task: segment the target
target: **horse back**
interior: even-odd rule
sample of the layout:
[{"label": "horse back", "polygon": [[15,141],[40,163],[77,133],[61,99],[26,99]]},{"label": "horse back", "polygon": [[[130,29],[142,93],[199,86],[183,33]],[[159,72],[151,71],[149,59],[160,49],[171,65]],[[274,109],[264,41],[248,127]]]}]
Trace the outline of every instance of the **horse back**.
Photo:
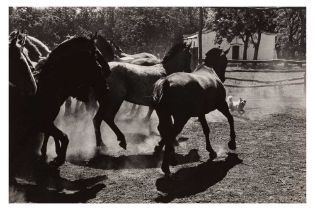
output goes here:
[{"label": "horse back", "polygon": [[192,116],[198,116],[201,114],[205,114],[216,109],[218,101],[225,100],[225,90],[223,85],[217,77],[212,76],[212,74],[200,73],[202,72],[194,73],[188,73],[180,72],[171,75],[167,77],[169,83],[169,87],[167,91],[167,104],[168,108],[173,113],[179,112],[188,113]]}]

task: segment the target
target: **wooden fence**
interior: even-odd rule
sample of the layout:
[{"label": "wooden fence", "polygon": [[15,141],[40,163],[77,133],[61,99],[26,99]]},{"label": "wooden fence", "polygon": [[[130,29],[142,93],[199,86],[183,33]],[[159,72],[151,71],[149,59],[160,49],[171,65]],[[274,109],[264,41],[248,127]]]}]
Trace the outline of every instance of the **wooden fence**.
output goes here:
[{"label": "wooden fence", "polygon": [[[230,80],[239,81],[259,83],[260,84],[254,85],[231,85],[227,84],[224,86],[228,87],[237,88],[253,88],[270,87],[285,86],[304,85],[304,95],[306,92],[306,72],[305,68],[286,70],[275,70],[271,69],[265,70],[267,69],[262,69],[256,68],[258,69],[234,69],[228,70],[225,72],[245,72],[252,73],[256,72],[265,73],[295,73],[297,72],[304,73],[304,75],[299,77],[294,78],[277,80],[271,81],[266,81],[250,79],[243,79],[230,77],[226,77],[226,80]],[[292,65],[297,65],[301,67],[307,63],[305,61],[285,60],[279,59],[277,60],[257,60],[253,61],[253,60],[249,61],[245,60],[229,60],[228,62],[231,64],[246,64],[250,63],[253,64],[263,63],[272,65],[283,64],[285,65],[283,66]],[[288,83],[283,83],[285,82],[290,82]]]},{"label": "wooden fence", "polygon": [[295,64],[300,66],[301,67],[306,64],[306,61],[304,60],[287,60],[283,59],[265,60],[235,60],[231,59],[233,60],[228,60],[228,63],[231,64],[269,64],[271,65],[284,64],[284,66],[288,66],[290,64]]}]

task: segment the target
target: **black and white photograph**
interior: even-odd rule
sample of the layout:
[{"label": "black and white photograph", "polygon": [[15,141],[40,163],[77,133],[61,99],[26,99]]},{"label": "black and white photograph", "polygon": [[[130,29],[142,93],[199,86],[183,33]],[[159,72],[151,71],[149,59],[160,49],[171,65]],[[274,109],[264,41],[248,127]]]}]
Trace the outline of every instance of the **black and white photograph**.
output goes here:
[{"label": "black and white photograph", "polygon": [[8,153],[8,168],[5,188],[8,192],[7,203],[11,205],[18,203],[76,203],[111,204],[211,203],[263,204],[272,203],[307,204],[307,183],[306,150],[306,93],[311,92],[307,87],[308,77],[306,40],[307,35],[306,16],[309,11],[306,5],[296,6],[238,6],[236,2],[228,6],[212,6],[210,1],[207,6],[152,6],[148,5],[138,6],[64,6],[8,5],[8,28],[3,32],[9,45],[8,56],[8,68],[4,83],[9,79],[8,100],[7,138],[8,146],[4,148]]}]

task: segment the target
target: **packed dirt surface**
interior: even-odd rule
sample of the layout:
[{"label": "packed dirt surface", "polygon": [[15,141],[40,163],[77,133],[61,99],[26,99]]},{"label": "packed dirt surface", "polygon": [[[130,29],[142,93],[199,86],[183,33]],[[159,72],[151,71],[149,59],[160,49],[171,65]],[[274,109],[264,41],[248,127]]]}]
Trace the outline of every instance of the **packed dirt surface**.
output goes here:
[{"label": "packed dirt surface", "polygon": [[[154,147],[160,139],[156,127],[158,122],[155,113],[152,117],[150,123],[145,123],[141,120],[146,113],[147,108],[143,108],[137,117],[128,117],[131,104],[125,103],[116,119],[118,125],[126,136],[127,142],[127,151],[120,148],[114,134],[104,122],[102,126],[102,134],[104,142],[107,148],[95,153],[95,139],[91,115],[81,115],[77,118],[63,119],[62,109],[56,124],[69,135],[70,139],[67,161],[60,169],[60,177],[57,171],[58,185],[51,184],[46,188],[40,188],[25,180],[19,179],[19,187],[10,189],[10,202],[78,202],[101,203],[140,203],[173,202],[177,203],[204,202],[223,203],[227,202],[296,203],[306,202],[306,117],[305,98],[302,85],[299,86],[271,87],[250,89],[228,88],[227,94],[233,96],[235,100],[241,97],[247,100],[244,114],[233,112],[237,142],[237,150],[233,152],[228,150],[227,145],[229,138],[229,124],[222,114],[216,111],[207,115],[210,132],[211,144],[219,156],[213,161],[208,161],[209,155],[205,148],[205,140],[200,123],[193,117],[186,125],[178,139],[179,145],[176,150],[178,165],[171,167],[172,174],[170,178],[165,178],[160,168],[161,157],[152,157]],[[260,79],[269,80],[275,76],[255,74],[245,76],[250,79]],[[50,158],[55,156],[53,140],[49,139],[49,152]],[[241,73],[230,73],[226,76],[245,78]],[[275,80],[293,76],[281,73]],[[237,84],[232,82],[226,81],[230,84]]]}]

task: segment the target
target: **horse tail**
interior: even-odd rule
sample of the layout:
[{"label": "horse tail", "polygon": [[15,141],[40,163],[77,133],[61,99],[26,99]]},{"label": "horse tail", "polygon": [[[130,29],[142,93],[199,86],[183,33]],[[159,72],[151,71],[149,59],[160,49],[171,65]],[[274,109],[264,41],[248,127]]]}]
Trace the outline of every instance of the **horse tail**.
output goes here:
[{"label": "horse tail", "polygon": [[165,98],[165,93],[166,95],[167,90],[170,86],[170,84],[167,78],[161,78],[154,84],[153,95],[153,106],[155,107],[159,104],[161,104],[163,98]]}]

